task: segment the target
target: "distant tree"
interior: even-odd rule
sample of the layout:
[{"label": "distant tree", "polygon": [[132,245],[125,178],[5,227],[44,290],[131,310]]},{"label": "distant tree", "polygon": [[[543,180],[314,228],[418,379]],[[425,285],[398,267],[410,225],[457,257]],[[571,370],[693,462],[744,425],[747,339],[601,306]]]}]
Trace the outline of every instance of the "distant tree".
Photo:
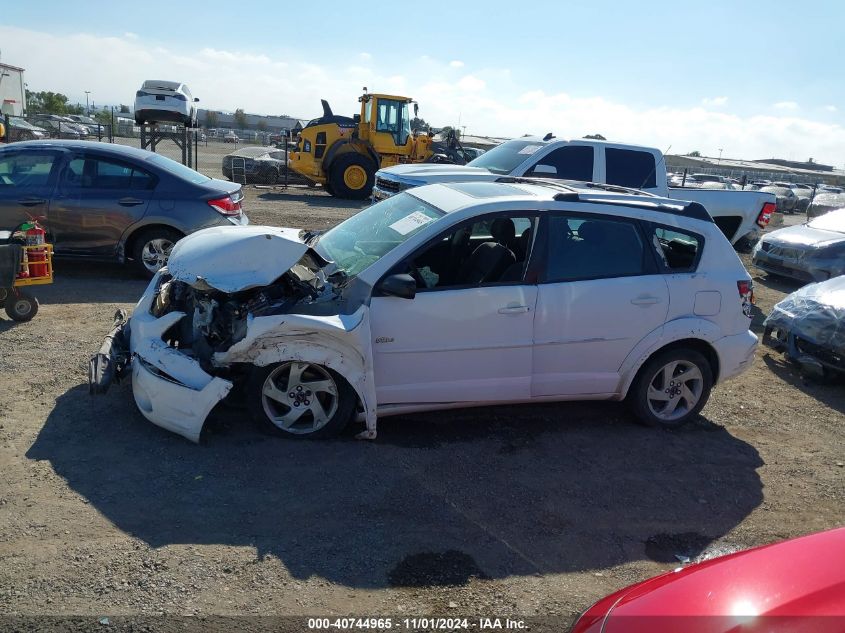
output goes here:
[{"label": "distant tree", "polygon": [[256,129],[263,132],[267,130],[267,124],[265,120],[262,119],[258,121],[256,125]]},{"label": "distant tree", "polygon": [[585,139],[602,140],[607,140],[603,135],[599,134],[590,134],[592,135],[587,135],[584,137]]},{"label": "distant tree", "polygon": [[124,104],[120,104],[120,107],[119,112],[122,113],[129,113],[130,111],[129,106]]},{"label": "distant tree", "polygon": [[103,107],[101,110],[92,111],[92,117],[99,123],[104,125],[108,125],[112,124],[112,113],[109,108]]},{"label": "distant tree", "polygon": [[68,97],[64,94],[47,91],[41,91],[37,92],[26,90],[27,110],[30,113],[48,113],[61,115],[70,113],[81,113],[81,108],[77,111],[76,106],[68,105]]},{"label": "distant tree", "polygon": [[444,137],[448,136],[450,133],[454,133],[456,138],[460,138],[461,134],[461,131],[450,126],[445,126],[438,131]]},{"label": "distant tree", "polygon": [[217,112],[211,111],[206,111],[205,116],[205,124],[207,128],[214,128],[218,127],[219,123],[219,118]]},{"label": "distant tree", "polygon": [[411,121],[410,124],[412,131],[426,130],[429,128],[429,124],[423,119],[418,117],[414,117]]},{"label": "distant tree", "polygon": [[238,129],[247,129],[248,125],[246,115],[243,109],[237,108],[234,114],[234,120],[235,124]]},{"label": "distant tree", "polygon": [[696,150],[689,153],[688,156],[693,157],[701,157],[701,152]]}]

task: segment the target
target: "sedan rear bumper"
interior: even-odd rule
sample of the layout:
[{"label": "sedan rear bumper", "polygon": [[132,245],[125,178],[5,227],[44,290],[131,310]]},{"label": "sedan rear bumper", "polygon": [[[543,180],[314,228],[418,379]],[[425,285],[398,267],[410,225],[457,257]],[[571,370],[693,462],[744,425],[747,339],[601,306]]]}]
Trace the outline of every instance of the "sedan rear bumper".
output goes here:
[{"label": "sedan rear bumper", "polygon": [[721,338],[712,343],[719,360],[719,372],[718,383],[733,378],[749,368],[753,360],[754,354],[758,344],[758,337],[749,330],[740,334]]}]

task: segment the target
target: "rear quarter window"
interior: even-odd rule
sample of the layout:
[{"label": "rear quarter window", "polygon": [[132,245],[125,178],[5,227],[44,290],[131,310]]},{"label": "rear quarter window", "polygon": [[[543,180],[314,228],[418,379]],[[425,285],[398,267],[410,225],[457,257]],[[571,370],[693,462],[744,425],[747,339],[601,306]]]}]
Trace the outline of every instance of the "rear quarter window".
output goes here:
[{"label": "rear quarter window", "polygon": [[651,225],[649,233],[651,242],[664,271],[674,273],[693,272],[697,269],[704,243],[704,238],[700,235],[675,228],[658,225]]}]

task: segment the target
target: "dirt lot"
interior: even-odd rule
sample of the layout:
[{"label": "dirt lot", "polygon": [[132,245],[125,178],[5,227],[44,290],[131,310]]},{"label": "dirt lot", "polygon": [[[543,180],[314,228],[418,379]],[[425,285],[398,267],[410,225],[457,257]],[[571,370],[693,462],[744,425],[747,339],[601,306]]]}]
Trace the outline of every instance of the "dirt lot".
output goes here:
[{"label": "dirt lot", "polygon": [[[586,403],[498,408],[385,418],[377,441],[290,442],[260,435],[241,411],[215,410],[208,443],[197,447],[146,422],[135,410],[128,385],[113,389],[106,397],[89,398],[86,381],[87,358],[98,346],[116,308],[131,308],[145,285],[118,266],[59,263],[56,284],[40,289],[41,311],[29,325],[0,321],[0,614],[74,614],[88,616],[150,614],[560,615],[569,618],[614,589],[678,565],[675,554],[694,555],[706,547],[724,549],[752,546],[845,523],[844,385],[817,385],[803,378],[777,355],[760,348],[751,371],[716,389],[699,422],[672,434],[638,426],[620,403]],[[326,227],[351,214],[357,207],[303,187],[288,191],[249,188],[246,207],[254,222],[303,227]],[[773,304],[794,287],[757,276],[755,330]]]}]

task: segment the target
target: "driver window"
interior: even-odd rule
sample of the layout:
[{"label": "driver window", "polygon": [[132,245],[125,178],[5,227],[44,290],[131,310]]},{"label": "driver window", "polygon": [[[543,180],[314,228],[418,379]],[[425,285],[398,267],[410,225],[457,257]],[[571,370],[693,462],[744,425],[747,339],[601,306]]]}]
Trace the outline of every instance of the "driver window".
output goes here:
[{"label": "driver window", "polygon": [[527,262],[530,254],[536,220],[534,216],[511,217],[502,215],[489,217],[470,224],[465,224],[443,236],[414,255],[412,260],[405,264],[402,270],[394,271],[407,273],[414,277],[419,291],[504,283],[522,283]]}]

